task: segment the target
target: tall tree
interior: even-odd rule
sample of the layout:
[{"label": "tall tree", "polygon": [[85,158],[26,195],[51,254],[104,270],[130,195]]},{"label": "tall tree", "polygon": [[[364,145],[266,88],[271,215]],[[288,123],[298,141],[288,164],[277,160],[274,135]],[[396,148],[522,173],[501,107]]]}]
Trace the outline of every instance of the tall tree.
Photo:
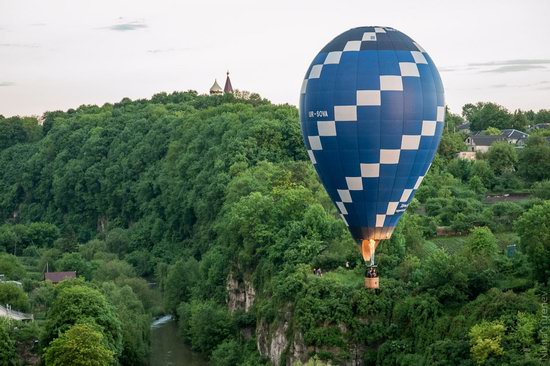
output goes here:
[{"label": "tall tree", "polygon": [[101,333],[105,336],[105,340],[108,347],[116,356],[120,355],[122,348],[122,339],[120,322],[112,305],[108,303],[104,295],[97,290],[89,287],[77,284],[68,283],[62,285],[57,296],[48,313],[48,319],[45,328],[45,332],[44,343],[48,344],[57,337],[59,333],[66,331],[75,324],[81,322],[91,322],[96,325]]},{"label": "tall tree", "polygon": [[512,128],[513,125],[512,116],[505,108],[497,104],[489,102],[478,102],[476,105],[468,104],[463,107],[463,115],[470,123],[470,129],[473,131],[481,131],[486,129],[489,127],[494,127],[500,129]]},{"label": "tall tree", "polygon": [[77,323],[64,332],[57,338],[52,341],[45,350],[45,366],[105,366],[113,364],[115,360],[115,353],[107,346],[104,335],[95,326],[84,323]]},{"label": "tall tree", "polygon": [[490,165],[493,170],[497,175],[501,175],[506,172],[514,172],[518,161],[518,156],[516,150],[514,146],[508,143],[504,142],[497,142],[490,147],[487,155],[487,159]]},{"label": "tall tree", "polygon": [[524,147],[519,155],[519,165],[518,169],[520,174],[529,181],[538,181],[546,179],[550,179],[550,143],[543,137],[537,136],[533,136],[528,138],[525,148]]},{"label": "tall tree", "polygon": [[11,320],[0,316],[0,365],[7,366],[18,366],[19,364],[17,354],[16,343],[11,334]]},{"label": "tall tree", "polygon": [[516,228],[520,237],[520,243],[522,251],[526,253],[529,260],[532,264],[536,278],[543,283],[547,282],[550,276],[550,201],[546,200],[543,204],[535,206],[521,216],[516,224]]}]

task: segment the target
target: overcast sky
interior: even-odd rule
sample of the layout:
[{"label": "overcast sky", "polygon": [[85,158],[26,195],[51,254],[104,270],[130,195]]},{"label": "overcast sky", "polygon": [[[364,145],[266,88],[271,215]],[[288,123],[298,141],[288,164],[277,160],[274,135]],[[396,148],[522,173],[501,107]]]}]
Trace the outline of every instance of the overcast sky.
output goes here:
[{"label": "overcast sky", "polygon": [[337,35],[353,27],[369,25],[391,26],[407,34],[425,48],[440,70],[445,87],[447,104],[456,113],[467,102],[493,101],[510,108],[535,109],[550,108],[550,0],[459,0],[453,1],[431,0],[363,0],[357,1],[335,0],[220,1],[66,0],[0,0],[0,115],[39,115],[48,110],[66,109],[85,104],[116,102],[123,98],[147,98],[158,92],[193,89],[205,94],[216,77],[223,88],[226,69],[230,70],[234,88],[257,92],[276,103],[297,104],[302,78],[311,60],[324,45]]}]

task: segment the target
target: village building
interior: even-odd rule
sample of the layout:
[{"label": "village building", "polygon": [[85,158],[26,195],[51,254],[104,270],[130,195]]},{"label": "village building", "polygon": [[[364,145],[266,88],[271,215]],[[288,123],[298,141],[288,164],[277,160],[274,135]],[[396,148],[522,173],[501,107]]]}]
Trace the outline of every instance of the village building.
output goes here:
[{"label": "village building", "polygon": [[530,131],[535,131],[543,129],[550,129],[550,123],[540,123],[532,126],[527,130]]},{"label": "village building", "polygon": [[504,137],[500,135],[493,136],[483,135],[470,135],[465,140],[465,144],[467,145],[468,151],[473,152],[487,152],[492,144],[501,141],[505,141]]},{"label": "village building", "polygon": [[462,151],[458,153],[457,156],[459,159],[472,160],[476,160],[476,152],[472,151]]},{"label": "village building", "polygon": [[457,126],[456,127],[457,132],[461,132],[469,134],[471,132],[470,129],[470,123],[469,125],[468,121]]},{"label": "village building", "polygon": [[44,275],[44,281],[49,281],[55,284],[56,284],[64,280],[77,278],[76,277],[76,272],[74,271],[69,271],[65,272],[45,272]]},{"label": "village building", "polygon": [[514,129],[503,129],[499,135],[485,135],[485,130],[469,136],[464,140],[469,152],[487,152],[492,144],[499,142],[506,142],[520,148],[524,146],[526,141],[529,136],[527,133]]}]

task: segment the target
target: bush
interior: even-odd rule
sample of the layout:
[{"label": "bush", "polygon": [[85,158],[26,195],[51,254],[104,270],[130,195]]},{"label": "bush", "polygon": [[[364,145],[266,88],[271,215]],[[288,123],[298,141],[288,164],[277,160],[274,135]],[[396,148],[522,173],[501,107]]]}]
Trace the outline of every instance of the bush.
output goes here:
[{"label": "bush", "polygon": [[522,215],[516,224],[516,229],[520,237],[520,243],[522,251],[526,254],[533,266],[535,276],[541,283],[546,283],[550,277],[550,227],[548,223],[550,222],[550,201],[546,201],[541,205],[536,205]]},{"label": "bush", "polygon": [[16,350],[16,343],[11,334],[11,321],[3,317],[0,317],[0,365],[11,366],[19,366]]},{"label": "bush", "polygon": [[13,283],[0,283],[0,304],[3,305],[9,304],[12,308],[14,310],[25,312],[29,311],[30,307],[29,300],[25,292],[17,285]]},{"label": "bush", "polygon": [[72,326],[49,344],[45,351],[45,366],[60,366],[64,365],[81,366],[105,366],[113,363],[115,359],[114,352],[107,347],[104,336],[96,326],[83,323],[79,323]]},{"label": "bush", "polygon": [[532,190],[535,197],[546,200],[550,199],[550,180],[545,180],[540,182],[536,182],[533,186]]},{"label": "bush", "polygon": [[9,254],[0,252],[0,273],[4,275],[6,280],[20,280],[26,277],[26,272],[23,266],[17,257]]},{"label": "bush", "polygon": [[240,344],[236,341],[232,339],[229,339],[220,344],[216,347],[212,353],[210,360],[213,365],[220,366],[236,366],[241,364],[241,360],[242,350]]},{"label": "bush", "polygon": [[200,352],[209,353],[211,352],[234,332],[234,326],[232,317],[228,312],[225,306],[218,305],[211,301],[202,302],[194,301],[191,304],[183,303],[178,307],[179,323],[179,327],[182,334],[190,341],[192,348]]},{"label": "bush", "polygon": [[48,313],[48,319],[45,328],[45,336],[43,340],[46,346],[60,334],[68,330],[75,324],[83,322],[92,323],[99,329],[104,336],[109,349],[119,356],[122,350],[122,340],[121,325],[114,308],[98,290],[79,284],[79,281],[69,282],[64,281],[62,284],[58,285],[58,294]]}]

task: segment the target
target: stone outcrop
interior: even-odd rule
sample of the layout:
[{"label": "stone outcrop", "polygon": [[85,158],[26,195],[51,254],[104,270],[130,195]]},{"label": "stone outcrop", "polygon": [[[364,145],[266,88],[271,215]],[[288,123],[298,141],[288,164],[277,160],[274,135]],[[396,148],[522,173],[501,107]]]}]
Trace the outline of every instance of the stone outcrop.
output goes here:
[{"label": "stone outcrop", "polygon": [[257,348],[260,354],[265,357],[269,358],[273,365],[279,365],[280,363],[281,357],[288,347],[288,342],[286,334],[288,330],[288,322],[285,321],[270,327],[269,325],[263,322],[259,323],[256,329]]},{"label": "stone outcrop", "polygon": [[231,272],[228,276],[227,281],[226,288],[228,296],[227,300],[227,304],[230,311],[233,312],[236,310],[243,310],[247,313],[253,305],[255,298],[255,290],[251,282],[251,281],[244,279],[239,281]]}]

